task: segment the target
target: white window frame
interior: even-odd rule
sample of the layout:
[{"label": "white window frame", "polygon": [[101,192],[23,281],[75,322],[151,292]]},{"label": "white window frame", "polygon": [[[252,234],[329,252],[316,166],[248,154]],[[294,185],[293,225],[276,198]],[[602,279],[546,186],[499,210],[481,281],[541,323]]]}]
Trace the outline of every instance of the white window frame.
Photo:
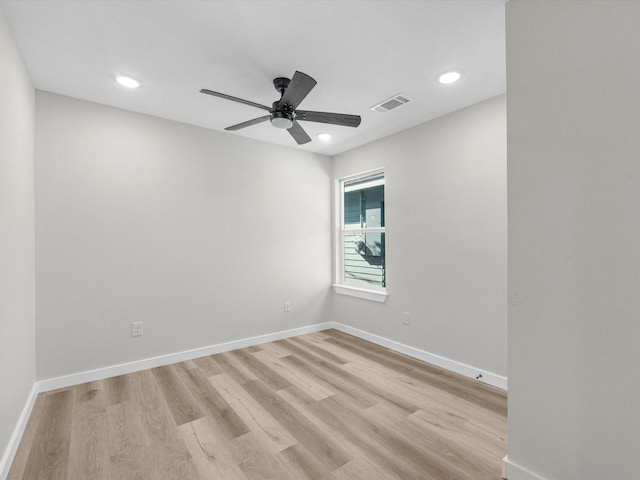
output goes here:
[{"label": "white window frame", "polygon": [[[365,286],[346,284],[344,277],[344,233],[385,233],[386,240],[386,221],[385,227],[365,228],[351,228],[345,229],[344,208],[344,199],[345,189],[344,184],[349,181],[379,173],[384,173],[384,168],[377,168],[375,169],[340,178],[336,180],[335,190],[336,194],[335,203],[335,225],[334,229],[335,233],[334,243],[335,261],[335,282],[333,286],[335,293],[378,302],[385,302],[388,295],[386,287]],[[387,270],[386,263],[386,251],[385,254],[385,274]],[[386,184],[386,175],[382,183]]]}]

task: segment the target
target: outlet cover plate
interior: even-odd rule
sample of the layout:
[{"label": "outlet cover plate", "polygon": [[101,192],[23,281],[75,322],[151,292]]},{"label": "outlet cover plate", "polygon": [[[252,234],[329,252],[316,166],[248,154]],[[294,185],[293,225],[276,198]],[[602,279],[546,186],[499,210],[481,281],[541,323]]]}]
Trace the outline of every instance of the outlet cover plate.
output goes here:
[{"label": "outlet cover plate", "polygon": [[142,336],[143,334],[143,322],[133,322],[132,325],[131,336]]}]

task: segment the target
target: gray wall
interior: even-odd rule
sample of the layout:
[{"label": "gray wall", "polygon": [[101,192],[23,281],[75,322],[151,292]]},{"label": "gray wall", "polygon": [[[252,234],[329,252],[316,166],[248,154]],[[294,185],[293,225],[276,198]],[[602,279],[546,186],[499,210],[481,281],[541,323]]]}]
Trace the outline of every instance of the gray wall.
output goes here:
[{"label": "gray wall", "polygon": [[640,3],[616,1],[596,2],[511,1],[507,6],[509,243],[509,461],[516,464],[509,469],[509,480],[597,480],[606,479],[633,480],[639,478],[640,386],[640,165],[640,65]]},{"label": "gray wall", "polygon": [[[388,299],[384,304],[333,294],[334,320],[380,336],[500,375],[506,375],[507,219],[506,194],[506,101],[503,95],[335,157],[333,163],[333,179],[380,167],[385,167],[387,282]],[[411,326],[402,326],[402,311],[411,312]]]},{"label": "gray wall", "polygon": [[33,181],[34,155],[33,151],[34,131],[34,90],[10,31],[3,12],[0,10],[0,343],[0,459],[4,452],[35,380],[34,259],[34,192]]},{"label": "gray wall", "polygon": [[[47,93],[36,92],[36,129],[37,363],[39,380],[326,321],[331,279],[331,187],[329,158]],[[130,337],[130,323],[144,320],[144,337]],[[291,312],[283,313],[283,301],[291,301]]]}]

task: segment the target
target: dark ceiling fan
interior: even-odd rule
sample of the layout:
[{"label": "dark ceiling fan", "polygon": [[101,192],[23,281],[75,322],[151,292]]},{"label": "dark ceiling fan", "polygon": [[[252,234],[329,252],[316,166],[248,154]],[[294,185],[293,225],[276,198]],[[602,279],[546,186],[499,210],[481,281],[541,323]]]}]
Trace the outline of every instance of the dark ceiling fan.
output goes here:
[{"label": "dark ceiling fan", "polygon": [[273,82],[276,89],[281,95],[280,100],[274,102],[271,107],[225,94],[205,89],[200,90],[200,92],[266,110],[270,114],[224,128],[225,130],[234,131],[269,120],[274,127],[288,130],[288,131],[298,144],[305,144],[312,140],[298,122],[307,121],[354,127],[359,127],[362,118],[357,115],[311,111],[297,110],[298,106],[314,87],[317,83],[313,78],[301,72],[296,71],[291,80],[283,77],[274,78]]}]

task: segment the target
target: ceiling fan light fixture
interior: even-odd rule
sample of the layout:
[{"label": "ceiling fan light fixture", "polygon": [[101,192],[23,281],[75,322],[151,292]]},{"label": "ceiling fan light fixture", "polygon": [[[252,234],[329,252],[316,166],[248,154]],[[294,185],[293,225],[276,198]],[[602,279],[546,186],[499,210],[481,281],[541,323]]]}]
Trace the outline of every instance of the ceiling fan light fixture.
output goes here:
[{"label": "ceiling fan light fixture", "polygon": [[126,76],[122,75],[120,75],[116,77],[116,82],[125,87],[132,89],[138,88],[140,86],[140,82],[131,77]]},{"label": "ceiling fan light fixture", "polygon": [[282,129],[290,129],[293,125],[293,120],[286,115],[282,112],[273,112],[271,119],[271,123],[274,127]]},{"label": "ceiling fan light fixture", "polygon": [[462,76],[460,72],[458,71],[448,71],[439,75],[438,78],[439,83],[447,85],[450,84],[457,82],[461,77]]}]

